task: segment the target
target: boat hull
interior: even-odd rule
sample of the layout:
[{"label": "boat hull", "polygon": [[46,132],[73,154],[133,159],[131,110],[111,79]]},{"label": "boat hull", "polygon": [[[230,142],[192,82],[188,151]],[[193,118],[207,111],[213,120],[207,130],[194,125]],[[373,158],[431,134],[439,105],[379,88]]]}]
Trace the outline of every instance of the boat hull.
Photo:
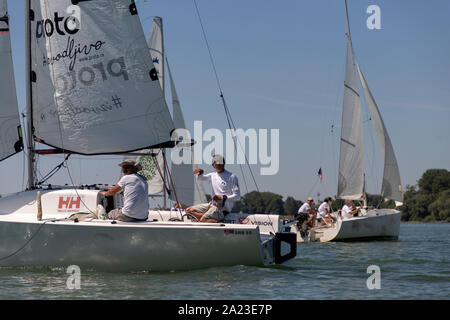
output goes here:
[{"label": "boat hull", "polygon": [[175,223],[136,225],[105,222],[70,222],[60,223],[56,222],[34,223],[0,221],[0,258],[10,255],[25,245],[25,247],[10,257],[0,261],[0,266],[44,266],[67,267],[74,264],[81,268],[110,271],[161,271],[194,269],[218,266],[245,265],[265,265],[264,254],[261,244],[257,227],[243,228],[236,228],[225,225],[200,227],[191,225]]},{"label": "boat hull", "polygon": [[[19,193],[0,199],[0,267],[44,266],[59,267],[78,266],[82,269],[89,269],[105,271],[158,271],[187,270],[220,266],[246,265],[261,266],[282,263],[296,256],[295,234],[290,233],[261,234],[259,225],[247,225],[220,223],[203,223],[190,221],[185,216],[182,221],[155,221],[150,213],[148,221],[129,223],[89,218],[82,221],[72,220],[76,217],[84,218],[100,204],[99,190],[77,190],[68,188],[56,190],[41,190],[43,221],[38,221],[38,207],[36,199],[36,190]],[[69,216],[77,212],[85,212],[87,215],[79,214],[70,220]]]},{"label": "boat hull", "polygon": [[400,228],[401,212],[391,209],[374,209],[369,211],[363,216],[345,220],[338,219],[334,227],[323,227],[315,228],[305,235],[302,235],[298,230],[297,226],[292,226],[291,231],[297,233],[297,242],[314,241],[326,242],[331,241],[359,241],[382,240],[397,240],[399,235]]}]

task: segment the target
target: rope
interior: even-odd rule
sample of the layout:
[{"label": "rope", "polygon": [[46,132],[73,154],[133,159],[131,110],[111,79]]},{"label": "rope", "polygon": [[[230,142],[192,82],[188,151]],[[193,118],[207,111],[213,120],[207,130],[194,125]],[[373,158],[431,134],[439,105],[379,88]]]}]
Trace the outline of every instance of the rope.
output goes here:
[{"label": "rope", "polygon": [[[222,88],[215,63],[212,52],[206,33],[204,26],[198,6],[196,0],[193,0],[199,21],[201,27],[204,40],[208,51],[211,64],[214,73],[218,88],[220,92],[220,97],[223,103],[228,124],[230,131],[235,132],[236,128],[230,112],[225,100]],[[258,192],[259,192],[259,188],[252,171],[247,157],[239,140],[236,136],[234,136],[238,142],[244,155],[245,155],[245,160],[248,167],[254,183]],[[246,190],[247,194],[248,192],[247,185],[241,164],[239,164],[241,172]],[[234,145],[237,154],[236,142]]]},{"label": "rope", "polygon": [[47,222],[51,222],[49,221],[44,221],[39,227],[27,241],[18,249],[12,253],[6,256],[0,258],[0,262],[1,261],[5,260],[15,255],[25,248],[33,239],[40,231]]},{"label": "rope", "polygon": [[176,203],[177,201],[177,207],[181,215],[182,215],[181,208],[182,210],[181,206],[178,205],[181,202],[179,202],[175,187],[170,170],[169,171],[168,165],[164,154],[163,160],[164,158],[164,165],[165,169],[168,174],[169,180],[170,185],[171,183],[172,189],[175,197]]},{"label": "rope", "polygon": [[63,167],[65,167],[65,164],[68,159],[71,155],[71,153],[68,153],[63,162],[62,162],[49,172],[47,175],[43,177],[41,181],[37,183],[37,185],[41,185],[43,184],[53,176]]}]

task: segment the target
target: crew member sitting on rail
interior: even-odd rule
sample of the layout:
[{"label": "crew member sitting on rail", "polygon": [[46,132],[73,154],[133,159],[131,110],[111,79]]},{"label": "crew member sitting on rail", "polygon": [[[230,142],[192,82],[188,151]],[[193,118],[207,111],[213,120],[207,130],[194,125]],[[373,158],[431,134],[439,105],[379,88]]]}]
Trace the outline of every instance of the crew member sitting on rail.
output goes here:
[{"label": "crew member sitting on rail", "polygon": [[295,216],[295,217],[300,223],[303,230],[305,229],[308,224],[312,229],[315,225],[316,217],[316,211],[312,209],[311,210],[311,206],[314,202],[313,198],[309,197],[305,203],[299,208],[298,212]]},{"label": "crew member sitting on rail", "polygon": [[348,200],[344,206],[343,207],[341,213],[342,211],[342,218],[343,220],[352,218],[356,215],[357,216],[360,211],[360,208],[354,208],[354,205],[352,200]]},{"label": "crew member sitting on rail", "polygon": [[148,184],[145,178],[138,174],[138,173],[142,168],[140,164],[133,160],[126,160],[119,164],[122,168],[123,176],[117,184],[108,190],[100,193],[104,196],[112,196],[124,189],[124,204],[123,208],[113,209],[107,214],[107,218],[114,220],[117,220],[125,222],[131,222],[144,221],[148,219],[149,210],[148,191]]},{"label": "crew member sitting on rail", "polygon": [[201,222],[219,222],[223,220],[225,215],[231,212],[232,209],[235,202],[240,200],[240,191],[237,177],[232,173],[226,170],[225,169],[225,159],[220,155],[215,155],[212,160],[212,165],[216,171],[205,175],[203,175],[204,171],[198,168],[193,171],[193,174],[198,174],[197,178],[198,180],[207,182],[212,184],[213,196],[212,202],[200,204],[186,208],[186,213],[194,216]]},{"label": "crew member sitting on rail", "polygon": [[330,207],[333,201],[331,197],[327,197],[319,207],[316,220],[323,225],[333,225],[333,219],[331,215],[331,211]]}]

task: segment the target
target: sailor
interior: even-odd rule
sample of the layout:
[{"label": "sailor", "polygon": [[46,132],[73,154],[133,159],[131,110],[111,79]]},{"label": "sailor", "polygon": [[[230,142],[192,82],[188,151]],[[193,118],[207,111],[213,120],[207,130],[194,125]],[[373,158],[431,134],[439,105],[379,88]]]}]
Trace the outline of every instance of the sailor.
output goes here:
[{"label": "sailor", "polygon": [[356,215],[357,216],[360,211],[360,208],[354,208],[354,205],[352,200],[348,200],[344,206],[343,207],[341,212],[343,220],[352,218]]},{"label": "sailor", "polygon": [[331,216],[331,212],[330,207],[333,201],[331,197],[328,197],[324,199],[323,203],[319,206],[318,210],[317,217],[316,216],[317,221],[323,225],[325,224],[329,225],[333,225],[333,220]]},{"label": "sailor", "polygon": [[225,158],[221,155],[215,155],[212,159],[212,165],[216,171],[205,175],[203,170],[198,168],[192,172],[197,175],[197,180],[211,183],[214,195],[211,202],[193,206],[186,209],[186,213],[194,216],[201,222],[219,222],[223,220],[225,215],[231,212],[232,209],[235,202],[240,200],[240,191],[237,177],[232,173],[226,170],[225,169]]},{"label": "sailor", "polygon": [[307,223],[311,228],[315,226],[316,215],[316,211],[310,208],[314,201],[312,197],[308,197],[307,201],[299,208],[298,212],[295,216],[295,218],[302,222],[302,227],[305,228]]},{"label": "sailor", "polygon": [[117,184],[108,190],[100,193],[104,196],[112,196],[118,192],[124,190],[124,204],[123,208],[113,209],[107,214],[107,218],[114,220],[117,220],[125,222],[131,222],[144,221],[148,219],[149,208],[148,193],[148,184],[145,178],[138,173],[142,168],[140,164],[133,160],[126,160],[119,164],[122,168],[123,176]]}]

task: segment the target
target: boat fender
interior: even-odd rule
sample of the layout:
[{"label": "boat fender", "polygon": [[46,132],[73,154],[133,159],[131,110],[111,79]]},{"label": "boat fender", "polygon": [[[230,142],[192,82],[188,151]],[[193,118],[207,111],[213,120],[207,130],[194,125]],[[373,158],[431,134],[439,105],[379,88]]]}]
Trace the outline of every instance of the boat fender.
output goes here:
[{"label": "boat fender", "polygon": [[274,240],[274,261],[276,264],[280,264],[286,261],[295,257],[297,252],[297,238],[295,233],[276,233]]}]

